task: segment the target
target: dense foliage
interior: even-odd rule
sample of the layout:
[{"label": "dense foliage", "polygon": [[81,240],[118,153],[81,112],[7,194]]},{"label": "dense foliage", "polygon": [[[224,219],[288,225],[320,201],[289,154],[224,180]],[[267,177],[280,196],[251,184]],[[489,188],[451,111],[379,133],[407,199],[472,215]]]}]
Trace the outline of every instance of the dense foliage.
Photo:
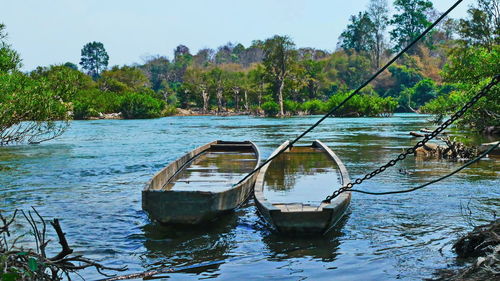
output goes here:
[{"label": "dense foliage", "polygon": [[[456,46],[449,50],[449,60],[443,70],[443,79],[455,87],[448,93],[428,102],[422,109],[423,112],[445,115],[454,112],[458,108],[462,106],[496,75],[500,74],[500,15],[498,11],[499,4],[498,0],[479,0],[477,6],[471,6],[468,12],[468,18],[460,20],[459,33],[463,36]],[[500,125],[500,86],[496,85],[485,98],[481,99],[459,122],[460,124],[470,126],[482,131],[496,131]]]}]

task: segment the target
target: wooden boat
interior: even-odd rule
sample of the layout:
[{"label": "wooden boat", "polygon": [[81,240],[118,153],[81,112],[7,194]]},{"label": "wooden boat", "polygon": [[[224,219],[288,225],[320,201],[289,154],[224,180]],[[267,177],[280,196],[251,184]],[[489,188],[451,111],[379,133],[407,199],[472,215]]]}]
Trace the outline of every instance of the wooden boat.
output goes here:
[{"label": "wooden boat", "polygon": [[[345,212],[350,202],[351,196],[350,192],[346,192],[333,199],[331,203],[323,203],[322,200],[336,188],[349,182],[349,178],[346,168],[334,152],[321,142],[317,140],[309,146],[294,146],[283,153],[261,168],[255,184],[254,194],[256,204],[260,213],[271,225],[278,232],[290,234],[323,234],[333,227]],[[274,151],[273,156],[288,145],[288,140]]]},{"label": "wooden boat", "polygon": [[181,157],[167,166],[155,175],[147,184],[142,193],[142,207],[152,219],[161,223],[198,224],[212,220],[221,213],[233,210],[247,200],[252,191],[257,175],[256,173],[241,183],[237,184],[242,178],[259,165],[260,154],[256,145],[251,141],[237,142],[231,142],[218,140],[199,147]]}]

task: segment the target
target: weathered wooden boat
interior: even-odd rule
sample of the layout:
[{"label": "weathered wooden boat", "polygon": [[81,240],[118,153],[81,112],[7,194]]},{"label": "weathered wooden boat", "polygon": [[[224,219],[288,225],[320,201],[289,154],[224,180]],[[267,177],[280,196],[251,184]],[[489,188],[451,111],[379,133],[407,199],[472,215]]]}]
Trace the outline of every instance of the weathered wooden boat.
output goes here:
[{"label": "weathered wooden boat", "polygon": [[[329,231],[344,214],[350,202],[351,196],[350,192],[344,192],[329,203],[321,202],[325,197],[333,192],[334,188],[349,182],[349,178],[346,168],[336,154],[320,141],[316,140],[309,146],[294,146],[288,149],[270,162],[261,168],[255,184],[254,192],[256,204],[261,215],[279,233],[293,234],[323,234]],[[288,145],[288,140],[274,151],[273,156]]]},{"label": "weathered wooden boat", "polygon": [[258,148],[254,143],[249,141],[239,142],[222,141],[218,140],[199,147],[181,157],[167,166],[155,175],[147,184],[142,193],[142,207],[152,219],[165,224],[197,224],[213,220],[217,215],[234,209],[246,201],[252,192],[257,173],[249,177],[242,182],[237,184],[242,178],[259,165],[260,154]]}]

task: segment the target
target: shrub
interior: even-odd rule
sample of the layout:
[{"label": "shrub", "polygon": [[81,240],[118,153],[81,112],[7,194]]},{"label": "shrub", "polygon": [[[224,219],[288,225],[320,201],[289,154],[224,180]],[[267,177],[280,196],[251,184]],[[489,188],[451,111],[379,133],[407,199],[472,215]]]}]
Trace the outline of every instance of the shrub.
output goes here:
[{"label": "shrub", "polygon": [[165,105],[165,101],[158,100],[148,95],[136,93],[127,93],[121,98],[120,105],[120,111],[123,117],[127,119],[136,119],[153,118],[160,117],[163,109]]},{"label": "shrub", "polygon": [[171,105],[166,105],[164,109],[162,110],[161,115],[162,116],[171,116],[177,114],[177,108],[175,106]]},{"label": "shrub", "polygon": [[302,107],[303,109],[311,114],[320,114],[324,112],[325,112],[325,107],[323,102],[319,100],[315,99],[313,100],[308,101],[304,103],[303,103]]},{"label": "shrub", "polygon": [[99,115],[99,113],[115,113],[120,111],[120,104],[122,95],[120,94],[109,92],[103,92],[97,89],[79,91],[73,101],[73,119],[86,119],[90,117],[95,117]]},{"label": "shrub", "polygon": [[78,120],[82,120],[87,119],[90,117],[95,117],[99,116],[99,112],[93,108],[91,106],[89,103],[87,103],[79,101],[75,101],[73,105],[73,119]]},{"label": "shrub", "polygon": [[264,112],[266,116],[276,116],[279,112],[280,108],[278,104],[276,102],[272,101],[268,101],[268,102],[263,103],[261,107]]},{"label": "shrub", "polygon": [[300,109],[301,108],[300,103],[299,103],[295,101],[289,100],[285,100],[284,103],[284,110],[289,113],[294,114],[296,114]]}]

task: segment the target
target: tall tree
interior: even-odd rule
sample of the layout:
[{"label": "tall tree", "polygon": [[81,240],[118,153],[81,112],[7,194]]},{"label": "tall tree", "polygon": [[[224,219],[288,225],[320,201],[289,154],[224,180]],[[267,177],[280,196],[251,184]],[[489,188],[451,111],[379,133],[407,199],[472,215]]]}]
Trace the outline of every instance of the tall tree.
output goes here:
[{"label": "tall tree", "polygon": [[[397,13],[393,15],[390,24],[394,25],[394,29],[390,31],[391,40],[393,41],[395,51],[399,51],[405,47],[426,28],[431,24],[427,15],[433,8],[432,2],[428,0],[395,0],[394,3]],[[415,50],[415,48],[409,51]]]},{"label": "tall tree", "polygon": [[147,58],[144,64],[139,67],[143,70],[150,81],[153,90],[157,92],[165,90],[168,86],[168,82],[172,80],[172,65],[168,59],[168,58],[161,56],[152,56],[154,57]]},{"label": "tall tree", "polygon": [[284,116],[283,100],[284,102],[283,91],[286,80],[290,74],[292,67],[296,62],[297,54],[294,43],[292,41],[288,36],[281,36],[275,35],[275,36],[266,40],[264,44],[264,52],[265,56],[263,62],[268,76],[274,85],[273,90],[278,99],[278,103],[280,107],[279,116]]},{"label": "tall tree", "polygon": [[95,79],[97,79],[102,71],[106,69],[108,65],[109,57],[102,43],[96,41],[85,44],[81,51],[81,59],[80,64],[84,70],[86,70],[89,75]]},{"label": "tall tree", "polygon": [[493,45],[500,44],[500,0],[477,0],[477,6],[472,6],[467,10],[468,18],[459,20],[459,32],[466,43],[485,47],[489,50],[491,50]]},{"label": "tall tree", "polygon": [[177,87],[183,80],[184,74],[187,68],[190,64],[193,58],[193,57],[190,53],[189,48],[184,45],[178,45],[174,51],[174,62],[172,70],[172,76],[170,84],[171,84],[173,88]]},{"label": "tall tree", "polygon": [[368,6],[368,14],[370,19],[373,24],[373,28],[372,30],[373,34],[373,38],[374,44],[372,49],[374,65],[375,68],[379,68],[380,66],[381,57],[385,49],[385,40],[384,35],[389,21],[388,12],[389,12],[387,0],[371,0]]},{"label": "tall tree", "polygon": [[367,53],[371,50],[374,45],[375,40],[373,35],[374,33],[374,25],[367,12],[360,12],[357,16],[355,15],[351,16],[350,21],[346,29],[341,34],[339,39],[340,47],[346,50],[353,50],[359,53]]}]

